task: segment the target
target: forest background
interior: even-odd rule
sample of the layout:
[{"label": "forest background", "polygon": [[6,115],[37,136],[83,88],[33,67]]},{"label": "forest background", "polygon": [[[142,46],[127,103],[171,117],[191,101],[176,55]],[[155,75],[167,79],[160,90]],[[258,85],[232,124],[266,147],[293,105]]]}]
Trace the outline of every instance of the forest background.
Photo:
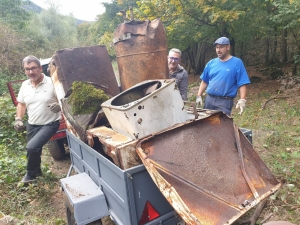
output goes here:
[{"label": "forest background", "polygon": [[[53,185],[59,183],[59,177],[50,172],[50,163],[42,169],[46,172],[45,187],[31,187],[26,190],[15,187],[24,171],[26,159],[24,151],[24,136],[15,132],[12,125],[16,111],[7,93],[6,81],[25,79],[21,64],[23,57],[32,54],[40,58],[49,58],[59,49],[96,45],[106,45],[112,61],[117,60],[112,42],[114,31],[123,20],[121,9],[130,18],[129,8],[133,7],[135,19],[146,20],[160,18],[166,30],[169,49],[175,47],[183,51],[182,62],[189,74],[189,78],[196,78],[198,82],[194,87],[190,84],[189,89],[198,88],[200,75],[207,61],[216,56],[212,45],[219,36],[228,36],[231,42],[231,54],[241,58],[245,64],[248,72],[252,68],[271,79],[276,79],[286,74],[291,77],[300,79],[299,65],[300,61],[300,0],[185,0],[142,0],[138,1],[120,0],[102,4],[106,7],[105,13],[98,15],[95,22],[79,21],[71,15],[67,16],[61,15],[58,6],[49,1],[49,9],[42,10],[28,0],[0,0],[0,108],[0,128],[0,219],[2,213],[15,216],[21,219],[26,219],[34,224],[66,224],[62,209],[59,215],[50,212],[48,199],[52,198],[55,192]],[[266,110],[261,110],[261,105],[274,94],[281,94],[278,87],[272,87],[275,80],[263,80],[259,83],[255,82],[257,78],[251,75],[252,86],[250,84],[247,109],[242,117],[234,115],[235,122],[239,125],[254,130],[254,141],[261,141],[253,147],[260,146],[259,154],[284,185],[280,191],[269,199],[269,206],[264,216],[273,213],[273,218],[285,219],[300,225],[300,135],[300,121],[299,92],[291,92],[292,98],[284,98],[276,102],[271,100]],[[37,202],[48,205],[38,210],[32,202]],[[61,206],[56,201],[55,208]],[[285,70],[288,65],[289,71]]]}]

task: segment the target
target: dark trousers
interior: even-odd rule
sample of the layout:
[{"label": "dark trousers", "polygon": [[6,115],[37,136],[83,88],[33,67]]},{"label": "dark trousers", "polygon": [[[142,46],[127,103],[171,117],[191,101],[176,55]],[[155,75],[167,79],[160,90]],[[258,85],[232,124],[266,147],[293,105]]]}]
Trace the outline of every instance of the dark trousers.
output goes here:
[{"label": "dark trousers", "polygon": [[207,95],[206,99],[205,100],[204,109],[219,110],[225,113],[229,116],[231,115],[231,111],[233,106],[233,98],[223,98],[215,96]]},{"label": "dark trousers", "polygon": [[26,124],[27,136],[27,143],[26,147],[27,153],[27,175],[34,177],[35,177],[37,173],[40,169],[42,148],[57,131],[59,127],[59,121],[54,121],[56,122],[52,122],[45,125],[32,125],[28,123]]}]

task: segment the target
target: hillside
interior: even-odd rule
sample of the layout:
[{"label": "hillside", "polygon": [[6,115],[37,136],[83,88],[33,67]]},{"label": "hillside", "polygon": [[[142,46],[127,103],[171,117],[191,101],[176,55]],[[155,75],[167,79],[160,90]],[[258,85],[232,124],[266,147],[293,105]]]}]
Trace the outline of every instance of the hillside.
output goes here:
[{"label": "hillside", "polygon": [[[24,7],[24,8],[30,12],[36,13],[38,14],[42,12],[44,10],[46,10],[33,2],[29,0],[25,2]],[[78,25],[84,22],[86,22],[86,21],[75,18],[76,20],[76,25]]]}]

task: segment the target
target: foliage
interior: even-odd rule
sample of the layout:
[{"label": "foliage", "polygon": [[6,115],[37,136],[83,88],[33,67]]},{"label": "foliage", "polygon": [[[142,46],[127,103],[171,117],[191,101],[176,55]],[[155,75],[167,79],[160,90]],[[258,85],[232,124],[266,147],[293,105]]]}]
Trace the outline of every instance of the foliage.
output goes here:
[{"label": "foliage", "polygon": [[91,32],[92,23],[86,22],[82,22],[84,23],[79,24],[77,28],[77,33],[78,41],[79,45],[84,46],[90,46],[95,45],[98,43],[94,40],[95,38],[90,34]]},{"label": "foliage", "polygon": [[[72,15],[64,16],[60,14],[57,6],[53,4],[50,4],[50,7],[34,17],[30,22],[30,26],[28,28],[28,35],[36,46],[34,48],[38,50],[40,48],[49,49],[46,51],[47,55],[42,55],[44,56],[40,58],[46,58],[51,57],[55,50],[66,48],[75,47],[77,46],[77,37],[76,20]],[[37,26],[40,29],[36,29]]]},{"label": "foliage", "polygon": [[0,31],[1,29],[0,36],[0,50],[1,54],[0,67],[0,73],[2,74],[6,74],[10,76],[11,76],[15,73],[19,73],[21,70],[21,63],[20,63],[23,57],[24,38],[21,34],[12,29],[10,25],[3,23],[2,23],[0,19]]},{"label": "foliage", "polygon": [[105,93],[103,90],[97,88],[93,85],[89,83],[77,81],[75,81],[72,85],[72,92],[68,99],[68,101],[72,107],[72,113],[77,114],[87,114],[94,113],[98,112],[101,108],[101,104],[105,101],[109,99],[109,98]]},{"label": "foliage", "polygon": [[28,1],[16,0],[0,0],[0,19],[3,23],[10,24],[13,28],[20,29],[24,29],[26,26],[30,18],[30,13],[21,6],[28,4]]},{"label": "foliage", "polygon": [[[48,218],[32,218],[32,213],[38,213],[43,214],[47,210],[52,210],[46,205],[42,207],[33,207],[32,201],[48,202],[50,197],[53,195],[53,190],[59,178],[49,170],[49,164],[44,164],[42,168],[43,173],[43,177],[38,179],[38,183],[27,186],[18,185],[18,183],[26,172],[26,152],[25,148],[26,144],[25,132],[18,133],[13,129],[13,125],[16,109],[8,95],[5,95],[0,97],[0,106],[2,110],[0,113],[0,124],[1,128],[0,135],[0,194],[1,198],[0,205],[0,212],[9,215],[14,216],[20,219],[28,218],[31,224],[45,224],[52,220]],[[63,220],[58,218],[55,218],[54,224],[65,224]]]},{"label": "foliage", "polygon": [[203,0],[201,1],[173,0],[168,2],[160,0],[152,1],[143,0],[138,1],[139,9],[135,11],[141,18],[153,20],[155,18],[160,17],[166,28],[168,39],[170,46],[177,46],[184,51],[187,47],[204,39],[211,35],[207,40],[211,38],[215,39],[216,36],[223,35],[228,36],[229,34],[230,25],[234,20],[238,20],[241,16],[245,14],[241,6],[241,3],[235,1],[229,0],[218,2],[207,1]]},{"label": "foliage", "polygon": [[17,80],[21,80],[27,78],[24,76],[20,75],[16,75],[10,76],[6,74],[8,73],[4,73],[0,71],[0,96],[5,93],[9,93],[8,92],[7,82]]},{"label": "foliage", "polygon": [[[21,60],[27,55],[32,54],[40,58],[48,58],[52,56],[55,51],[64,48],[73,47],[77,47],[77,36],[76,23],[75,19],[72,15],[68,16],[61,16],[57,8],[54,4],[51,4],[49,9],[39,14],[33,14],[23,19],[24,24],[21,27],[14,24],[18,21],[11,20],[7,20],[7,16],[18,19],[19,14],[21,15],[23,11],[20,11],[21,5],[17,2],[24,2],[15,0],[11,1],[0,0],[0,4],[4,5],[6,8],[0,8],[0,27],[1,31],[0,38],[0,51],[1,55],[0,66],[0,72],[11,75],[21,73]],[[4,11],[8,6],[9,10]],[[3,11],[1,15],[1,10]]]},{"label": "foliage", "polygon": [[299,27],[300,23],[299,19],[300,7],[300,2],[298,1],[281,1],[276,0],[278,1],[273,1],[273,4],[275,11],[274,15],[269,19],[273,21],[273,22],[283,26],[287,28],[295,28]]}]

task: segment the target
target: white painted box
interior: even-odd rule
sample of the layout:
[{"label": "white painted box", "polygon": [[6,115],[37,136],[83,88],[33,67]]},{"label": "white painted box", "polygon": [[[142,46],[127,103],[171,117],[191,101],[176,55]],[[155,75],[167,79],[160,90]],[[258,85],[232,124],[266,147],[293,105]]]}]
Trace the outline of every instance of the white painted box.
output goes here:
[{"label": "white painted box", "polygon": [[125,91],[105,102],[101,106],[113,130],[125,135],[134,139],[142,138],[148,135],[170,127],[175,124],[185,122],[188,118],[188,113],[184,107],[184,103],[181,96],[174,79],[167,79],[163,80],[150,80],[142,82]]}]

